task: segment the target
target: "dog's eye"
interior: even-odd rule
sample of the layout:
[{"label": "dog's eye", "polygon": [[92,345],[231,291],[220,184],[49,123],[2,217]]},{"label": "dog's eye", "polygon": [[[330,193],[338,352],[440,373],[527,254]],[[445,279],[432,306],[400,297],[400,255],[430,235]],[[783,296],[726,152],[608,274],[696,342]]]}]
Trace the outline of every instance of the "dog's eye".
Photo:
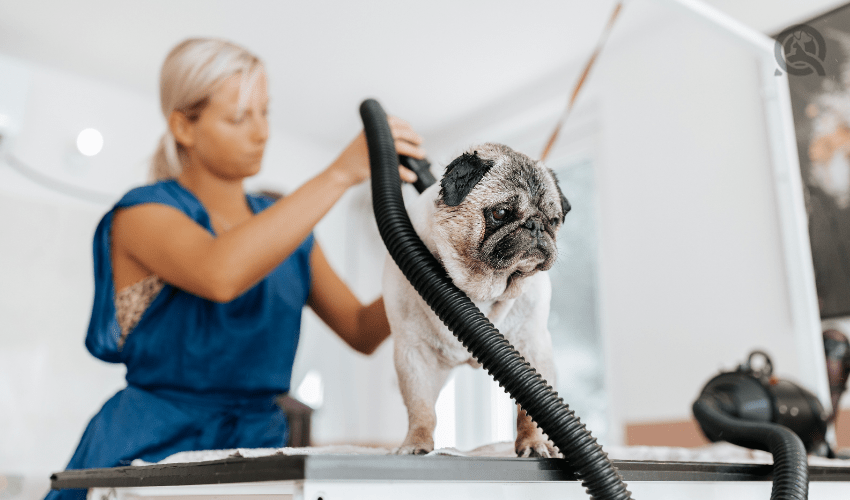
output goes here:
[{"label": "dog's eye", "polygon": [[550,224],[550,225],[555,226],[559,225],[561,223],[561,219],[559,218],[553,218],[549,220]]},{"label": "dog's eye", "polygon": [[494,209],[491,213],[492,216],[494,220],[499,221],[503,221],[507,216],[508,212],[504,208],[500,208],[498,209]]}]

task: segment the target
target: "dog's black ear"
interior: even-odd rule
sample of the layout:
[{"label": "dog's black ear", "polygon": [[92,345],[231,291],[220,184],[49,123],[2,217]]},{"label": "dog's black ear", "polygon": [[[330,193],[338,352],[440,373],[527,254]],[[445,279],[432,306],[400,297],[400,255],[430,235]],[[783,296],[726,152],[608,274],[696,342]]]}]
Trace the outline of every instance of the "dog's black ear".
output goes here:
[{"label": "dog's black ear", "polygon": [[449,164],[441,181],[440,197],[447,206],[456,206],[460,204],[476,185],[493,166],[495,162],[491,160],[484,160],[477,155],[477,150],[471,154],[464,153]]},{"label": "dog's black ear", "polygon": [[549,171],[555,181],[555,185],[560,198],[563,216],[561,222],[563,223],[567,214],[571,209],[571,205],[561,190],[557,176],[553,170],[549,169]]},{"label": "dog's black ear", "polygon": [[[561,204],[564,218],[562,218],[562,223],[567,213],[571,210],[571,206],[566,197],[561,193],[560,196]],[[560,192],[560,187],[559,190]]]}]

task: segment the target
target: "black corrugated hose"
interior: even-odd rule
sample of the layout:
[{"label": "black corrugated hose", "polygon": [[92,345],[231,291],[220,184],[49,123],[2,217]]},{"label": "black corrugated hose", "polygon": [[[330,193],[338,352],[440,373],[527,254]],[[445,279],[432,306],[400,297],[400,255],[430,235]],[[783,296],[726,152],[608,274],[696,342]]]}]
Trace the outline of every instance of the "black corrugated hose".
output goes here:
[{"label": "black corrugated hose", "polygon": [[769,451],[773,456],[774,464],[771,500],[804,500],[808,498],[808,469],[806,449],[801,439],[790,429],[780,424],[745,420],[730,415],[721,410],[718,402],[710,396],[703,395],[693,404],[693,412],[707,435],[741,446]]},{"label": "black corrugated hose", "polygon": [[361,103],[360,112],[367,140],[371,166],[373,206],[379,230],[389,252],[403,273],[426,302],[476,359],[527,413],[558,447],[591,497],[598,500],[628,500],[631,495],[621,477],[592,435],[557,394],[476,307],[466,294],[457,288],[441,265],[425,246],[415,232],[405,209],[397,167],[398,157],[384,111],[377,101],[370,99]]}]

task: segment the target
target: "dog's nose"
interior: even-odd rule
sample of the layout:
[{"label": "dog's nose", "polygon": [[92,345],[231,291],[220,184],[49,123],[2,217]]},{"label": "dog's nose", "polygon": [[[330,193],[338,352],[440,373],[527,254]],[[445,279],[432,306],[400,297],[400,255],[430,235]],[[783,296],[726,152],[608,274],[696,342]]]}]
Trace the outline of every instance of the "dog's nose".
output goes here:
[{"label": "dog's nose", "polygon": [[530,218],[525,222],[524,227],[530,230],[534,237],[540,237],[543,229],[543,225],[542,222],[535,218]]}]

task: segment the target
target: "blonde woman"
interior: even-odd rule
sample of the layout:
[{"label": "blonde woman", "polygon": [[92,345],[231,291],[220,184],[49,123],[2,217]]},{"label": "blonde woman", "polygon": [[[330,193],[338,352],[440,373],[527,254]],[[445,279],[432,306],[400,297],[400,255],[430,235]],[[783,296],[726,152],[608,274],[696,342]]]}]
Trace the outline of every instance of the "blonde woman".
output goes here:
[{"label": "blonde woman", "polygon": [[[308,304],[349,346],[368,355],[390,334],[381,298],[368,306],[361,304],[332,270],[310,231],[347,189],[369,178],[368,154],[362,133],[320,174],[280,201],[245,194],[243,180],[259,171],[268,134],[266,78],[261,61],[241,47],[219,39],[190,39],[175,47],[164,62],[161,75],[161,104],[169,127],[153,160],[152,173],[157,182],[128,192],[100,222],[94,238],[95,300],[85,345],[96,358],[127,365],[127,387],[111,398],[91,421],[67,468],[118,467],[138,458],[154,463],[176,452],[188,450],[286,446],[287,422],[274,399],[288,390],[303,306]],[[420,137],[403,121],[394,118],[389,121],[399,153],[424,158]],[[47,498],[85,498],[85,490],[52,491]],[[415,181],[414,173],[401,169],[404,180]]]}]

